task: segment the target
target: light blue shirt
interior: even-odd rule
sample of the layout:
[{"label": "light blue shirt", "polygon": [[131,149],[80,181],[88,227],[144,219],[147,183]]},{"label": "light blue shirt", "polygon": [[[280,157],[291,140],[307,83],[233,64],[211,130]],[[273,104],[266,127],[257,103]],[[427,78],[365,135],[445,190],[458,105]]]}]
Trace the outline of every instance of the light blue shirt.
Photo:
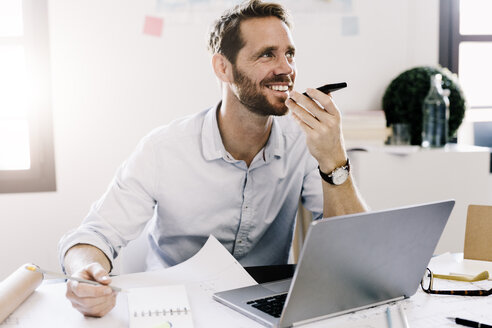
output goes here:
[{"label": "light blue shirt", "polygon": [[88,215],[77,229],[65,235],[59,242],[59,256],[62,264],[65,252],[72,246],[79,243],[91,244],[99,248],[112,260],[127,243],[140,235],[148,221],[153,219],[148,228],[150,251],[147,261],[148,269],[171,266],[188,259],[202,247],[210,235],[214,235],[243,266],[283,264],[287,263],[294,230],[294,225],[300,196],[305,207],[313,213],[315,219],[322,217],[322,186],[315,159],[311,156],[307,148],[304,134],[290,116],[274,117],[270,137],[265,147],[256,155],[249,168],[244,161],[234,159],[224,148],[217,123],[217,106],[200,113],[174,121],[168,125],[158,128],[145,137],[130,157],[118,170],[106,193],[92,207]]}]

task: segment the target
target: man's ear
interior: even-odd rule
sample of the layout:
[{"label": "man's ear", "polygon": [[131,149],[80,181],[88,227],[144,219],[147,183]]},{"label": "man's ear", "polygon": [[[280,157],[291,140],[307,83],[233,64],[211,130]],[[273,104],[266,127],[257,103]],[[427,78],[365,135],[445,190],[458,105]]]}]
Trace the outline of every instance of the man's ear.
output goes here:
[{"label": "man's ear", "polygon": [[215,74],[219,80],[223,82],[228,83],[233,81],[232,70],[232,65],[228,59],[223,55],[219,53],[215,53],[212,57],[212,66],[215,73]]}]

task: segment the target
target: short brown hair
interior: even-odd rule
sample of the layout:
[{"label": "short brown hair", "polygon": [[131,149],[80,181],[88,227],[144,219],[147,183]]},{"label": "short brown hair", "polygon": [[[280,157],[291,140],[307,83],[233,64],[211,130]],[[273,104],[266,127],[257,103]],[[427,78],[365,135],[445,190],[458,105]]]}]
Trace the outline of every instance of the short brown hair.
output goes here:
[{"label": "short brown hair", "polygon": [[240,33],[240,23],[248,19],[263,17],[276,17],[283,21],[290,29],[292,25],[288,11],[282,5],[275,3],[262,2],[261,0],[247,0],[224,12],[222,16],[215,21],[209,34],[208,47],[212,54],[219,53],[223,54],[231,63],[235,63],[238,52],[244,45],[244,40],[242,40]]}]

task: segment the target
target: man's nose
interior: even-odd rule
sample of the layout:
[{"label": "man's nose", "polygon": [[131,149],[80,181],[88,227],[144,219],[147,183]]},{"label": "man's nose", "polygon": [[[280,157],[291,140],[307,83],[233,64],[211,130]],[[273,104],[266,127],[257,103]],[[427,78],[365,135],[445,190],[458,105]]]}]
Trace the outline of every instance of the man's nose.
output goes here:
[{"label": "man's nose", "polygon": [[289,75],[293,73],[295,68],[295,64],[294,63],[291,59],[286,56],[283,56],[278,58],[274,72],[275,75]]}]

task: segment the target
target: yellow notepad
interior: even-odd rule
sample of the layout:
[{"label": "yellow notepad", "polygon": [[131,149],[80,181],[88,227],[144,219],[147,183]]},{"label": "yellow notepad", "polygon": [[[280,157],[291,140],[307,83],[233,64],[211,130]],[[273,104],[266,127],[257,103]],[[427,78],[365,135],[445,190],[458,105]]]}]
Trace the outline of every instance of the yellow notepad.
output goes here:
[{"label": "yellow notepad", "polygon": [[167,286],[156,286],[140,288],[133,288],[128,290],[129,324],[129,328],[184,328],[193,327],[192,317],[185,286],[183,285],[171,285]]}]

